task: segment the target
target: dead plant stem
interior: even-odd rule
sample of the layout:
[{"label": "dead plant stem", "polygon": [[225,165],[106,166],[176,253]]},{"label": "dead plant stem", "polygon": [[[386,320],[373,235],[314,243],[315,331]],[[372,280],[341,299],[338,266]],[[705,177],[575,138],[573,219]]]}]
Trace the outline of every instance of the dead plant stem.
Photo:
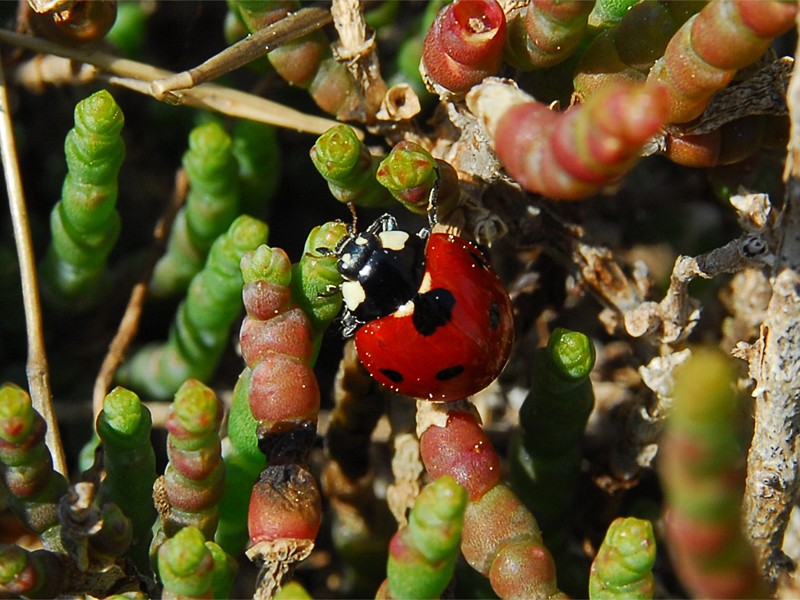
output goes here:
[{"label": "dead plant stem", "polygon": [[[181,104],[214,111],[230,116],[249,119],[303,132],[320,135],[336,124],[333,120],[299,111],[258,96],[211,83],[205,83],[189,89],[179,90],[164,94],[163,101],[173,104]],[[151,85],[154,81],[173,77],[175,73],[148,64],[121,58],[96,50],[68,47],[32,36],[20,34],[0,28],[0,41],[37,52],[59,56],[94,66],[101,71],[100,77],[112,83],[155,98]],[[356,130],[357,135],[363,139],[363,131]]]},{"label": "dead plant stem", "polygon": [[756,380],[754,433],[748,456],[745,502],[745,520],[747,532],[756,550],[761,567],[772,584],[794,567],[781,549],[791,510],[800,490],[800,471],[798,467],[797,444],[800,425],[800,318],[797,311],[800,306],[800,72],[796,62],[787,93],[791,125],[785,174],[786,194],[784,207],[776,227],[777,250],[771,275],[772,293],[759,339],[751,348],[749,354],[751,376]]},{"label": "dead plant stem", "polygon": [[55,470],[67,477],[67,465],[53,406],[43,331],[41,309],[34,254],[31,239],[27,212],[13,133],[5,75],[0,56],[0,148],[16,247],[19,264],[27,335],[28,351],[26,368],[29,390],[33,406],[42,416],[47,424],[46,443],[51,453]]}]

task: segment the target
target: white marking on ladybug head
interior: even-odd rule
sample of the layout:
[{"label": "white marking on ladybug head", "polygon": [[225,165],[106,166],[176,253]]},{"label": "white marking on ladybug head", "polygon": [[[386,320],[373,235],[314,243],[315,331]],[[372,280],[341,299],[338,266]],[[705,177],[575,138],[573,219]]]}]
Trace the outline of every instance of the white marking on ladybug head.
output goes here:
[{"label": "white marking on ladybug head", "polygon": [[366,296],[363,288],[358,281],[344,281],[341,285],[342,297],[346,307],[348,310],[353,311],[365,300]]},{"label": "white marking on ladybug head", "polygon": [[378,234],[380,240],[383,247],[390,250],[399,251],[403,249],[409,237],[407,232],[399,230],[392,230],[390,231],[384,231]]},{"label": "white marking on ladybug head", "polygon": [[364,236],[360,234],[355,238],[355,243],[360,246],[368,245],[369,241],[365,236]]},{"label": "white marking on ladybug head", "polygon": [[397,308],[392,315],[397,318],[408,317],[413,315],[415,306],[413,300],[409,300]]},{"label": "white marking on ladybug head", "polygon": [[426,271],[420,284],[418,292],[420,294],[426,293],[431,290],[432,286],[432,281],[430,273]]},{"label": "white marking on ladybug head", "polygon": [[341,262],[345,267],[349,267],[351,264],[352,259],[352,255],[349,253],[343,253],[340,258]]}]

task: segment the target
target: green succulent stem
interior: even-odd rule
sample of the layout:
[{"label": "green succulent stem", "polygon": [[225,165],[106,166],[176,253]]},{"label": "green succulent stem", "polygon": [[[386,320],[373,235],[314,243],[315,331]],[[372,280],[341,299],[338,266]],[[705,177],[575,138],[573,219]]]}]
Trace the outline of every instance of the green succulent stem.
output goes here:
[{"label": "green succulent stem", "polygon": [[186,527],[177,532],[175,536],[164,542],[158,550],[158,568],[163,587],[163,599],[191,598],[212,598],[215,564],[213,554],[206,545],[206,541],[202,533],[194,527]]},{"label": "green succulent stem", "polygon": [[511,454],[511,483],[526,504],[536,516],[546,538],[560,530],[571,511],[574,488],[580,470],[582,434],[594,405],[594,394],[589,376],[595,360],[595,351],[590,339],[584,334],[559,328],[553,331],[547,347],[539,350],[534,356],[531,389],[520,409],[520,429],[513,438]]},{"label": "green succulent stem", "polygon": [[[425,148],[415,142],[401,141],[393,147],[388,156],[380,162],[376,174],[377,181],[389,190],[393,197],[411,212],[424,215],[434,207],[440,216],[452,212],[459,200],[458,178],[453,167],[443,161],[435,159]],[[432,198],[432,193],[437,185],[436,196]],[[428,206],[432,200],[434,205]]]},{"label": "green succulent stem", "polygon": [[341,311],[342,299],[339,289],[342,279],[337,267],[338,258],[334,252],[338,243],[347,233],[347,225],[338,221],[332,221],[313,228],[308,236],[300,259],[292,265],[291,289],[294,301],[310,318],[314,340],[314,357],[311,364],[315,362],[324,333]]},{"label": "green succulent stem", "polygon": [[190,184],[185,206],[180,209],[173,224],[165,253],[155,266],[149,289],[153,296],[162,297],[184,292],[192,279],[203,267],[213,242],[228,229],[240,211],[239,165],[234,154],[232,139],[218,121],[210,121],[194,128],[189,135],[189,149],[183,156],[183,166]]},{"label": "green succulent stem", "polygon": [[58,597],[62,594],[67,582],[67,578],[65,565],[56,553],[46,550],[31,551],[14,544],[0,544],[0,593],[13,597],[21,597],[33,599],[42,599]]},{"label": "green succulent stem", "polygon": [[390,544],[390,553],[387,566],[388,590],[392,598],[440,598],[452,577],[458,555],[463,520],[468,498],[466,490],[457,484],[452,477],[444,475],[422,489],[410,513],[408,524],[395,535]]},{"label": "green succulent stem", "polygon": [[46,426],[43,418],[33,409],[29,393],[13,384],[5,384],[0,389],[0,477],[8,493],[8,505],[12,512],[27,528],[39,534],[46,549],[61,551],[60,528],[58,516],[58,502],[67,489],[68,484],[63,476],[54,470],[51,455],[45,443]]},{"label": "green succulent stem", "polygon": [[117,177],[125,155],[125,146],[121,136],[124,119],[123,113],[109,92],[102,90],[77,103],[74,114],[75,126],[67,135],[64,145],[68,171],[63,184],[61,198],[52,211],[50,221],[52,240],[41,267],[41,275],[48,298],[59,306],[75,311],[85,310],[99,303],[105,295],[107,280],[107,259],[120,233],[120,218],[116,208],[118,189]]},{"label": "green succulent stem", "polygon": [[104,464],[106,475],[101,484],[99,494],[102,501],[115,503],[132,522],[133,534],[131,555],[141,571],[145,573],[150,569],[148,556],[153,524],[157,515],[152,499],[153,486],[156,478],[156,458],[150,439],[152,424],[151,412],[141,402],[137,395],[126,389],[117,387],[106,396],[103,407],[96,420],[96,430],[103,447]]},{"label": "green succulent stem", "polygon": [[190,378],[206,381],[213,373],[229,340],[230,329],[241,311],[242,282],[239,265],[242,256],[266,241],[268,232],[267,224],[243,214],[213,244],[204,268],[192,280],[185,300],[180,304],[167,341],[143,347],[124,364],[117,374],[120,382],[152,398],[165,399],[174,394],[183,382]]},{"label": "green succulent stem", "polygon": [[161,524],[167,536],[171,536],[184,527],[193,526],[200,530],[208,541],[213,539],[219,518],[219,501],[224,487],[225,469],[221,454],[220,428],[224,412],[223,406],[212,390],[197,380],[189,379],[176,392],[166,424],[168,433],[167,448],[169,461],[162,481],[163,491],[170,505],[170,510],[161,514]]},{"label": "green succulent stem", "polygon": [[656,543],[652,525],[649,521],[630,517],[616,519],[608,528],[603,542],[592,564],[589,585],[589,596],[591,600],[649,600],[654,595],[654,580],[652,570],[656,557]]},{"label": "green succulent stem", "polygon": [[264,220],[268,219],[273,198],[280,182],[282,167],[280,147],[275,127],[263,123],[242,119],[235,122],[232,129],[232,151],[238,163],[239,179],[242,213]]},{"label": "green succulent stem", "polygon": [[320,136],[310,151],[311,160],[319,172],[327,182],[331,192],[338,201],[364,207],[389,206],[392,202],[391,196],[385,188],[377,182],[376,177],[380,159],[372,155],[367,147],[357,136],[354,130],[346,125],[336,125]]}]

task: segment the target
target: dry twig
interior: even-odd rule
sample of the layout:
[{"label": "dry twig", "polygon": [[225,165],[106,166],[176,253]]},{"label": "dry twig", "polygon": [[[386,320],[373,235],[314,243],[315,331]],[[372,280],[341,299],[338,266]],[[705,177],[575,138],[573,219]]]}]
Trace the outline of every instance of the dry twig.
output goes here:
[{"label": "dry twig", "polygon": [[47,425],[46,443],[53,457],[54,468],[67,477],[67,465],[52,402],[46,353],[43,334],[41,309],[35,262],[25,201],[14,138],[4,71],[0,65],[0,146],[14,234],[20,269],[28,345],[28,355],[26,369],[30,394],[34,408],[43,416]]},{"label": "dry twig", "polygon": [[774,583],[791,569],[791,562],[783,553],[781,547],[791,511],[800,489],[797,453],[797,442],[800,423],[800,322],[797,315],[800,304],[800,75],[796,64],[788,89],[787,101],[790,110],[791,130],[784,178],[787,188],[784,208],[776,228],[777,249],[771,276],[772,292],[760,338],[746,353],[750,366],[750,374],[758,385],[753,393],[756,400],[754,433],[748,457],[745,503],[746,527],[766,576]]},{"label": "dry twig", "polygon": [[[294,130],[320,135],[337,123],[333,120],[304,113],[254,95],[215,84],[206,83],[186,90],[178,90],[164,95],[164,100],[174,104],[181,104],[222,113],[229,116],[244,118]],[[151,85],[154,81],[173,77],[174,73],[148,64],[121,58],[95,50],[69,47],[31,36],[19,34],[0,28],[0,41],[37,52],[56,55],[92,65],[101,70],[97,77],[117,85],[155,98]],[[363,132],[356,130],[358,136],[363,137]]]}]

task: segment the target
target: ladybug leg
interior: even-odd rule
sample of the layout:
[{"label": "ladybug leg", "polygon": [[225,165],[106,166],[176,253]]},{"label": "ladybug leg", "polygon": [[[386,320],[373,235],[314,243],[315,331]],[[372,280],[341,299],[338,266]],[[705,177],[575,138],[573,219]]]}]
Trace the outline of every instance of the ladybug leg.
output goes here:
[{"label": "ladybug leg", "polygon": [[383,214],[367,228],[367,232],[376,235],[381,232],[388,231],[392,231],[398,229],[396,218],[389,214]]},{"label": "ladybug leg", "polygon": [[352,337],[357,329],[363,324],[349,309],[345,309],[341,316],[342,337],[346,339]]}]

